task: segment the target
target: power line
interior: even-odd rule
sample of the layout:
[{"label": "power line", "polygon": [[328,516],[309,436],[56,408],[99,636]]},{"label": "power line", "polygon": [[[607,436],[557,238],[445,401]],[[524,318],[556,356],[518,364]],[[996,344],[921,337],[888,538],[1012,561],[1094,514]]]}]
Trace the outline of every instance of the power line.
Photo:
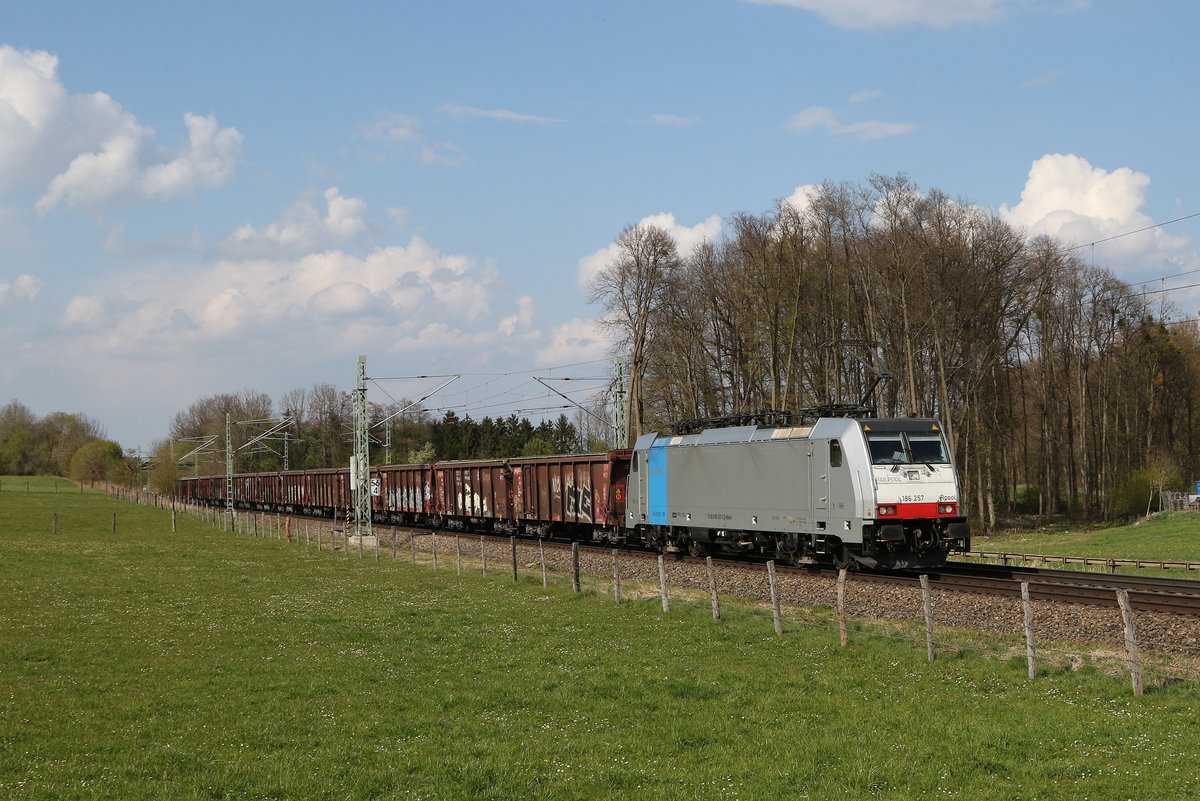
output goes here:
[{"label": "power line", "polygon": [[1198,217],[1200,217],[1200,212],[1196,212],[1188,215],[1119,234],[1105,238],[1067,248],[1067,252],[1089,247],[1139,233],[1163,227],[1167,225]]}]

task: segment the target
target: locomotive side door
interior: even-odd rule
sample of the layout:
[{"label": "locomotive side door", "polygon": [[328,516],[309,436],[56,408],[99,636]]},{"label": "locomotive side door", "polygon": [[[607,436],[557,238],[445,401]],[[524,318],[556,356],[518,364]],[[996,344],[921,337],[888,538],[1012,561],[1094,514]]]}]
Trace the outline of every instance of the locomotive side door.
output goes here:
[{"label": "locomotive side door", "polygon": [[815,519],[823,519],[827,513],[829,494],[829,440],[824,440],[810,441],[809,449],[810,457],[809,461],[811,485],[811,495]]}]

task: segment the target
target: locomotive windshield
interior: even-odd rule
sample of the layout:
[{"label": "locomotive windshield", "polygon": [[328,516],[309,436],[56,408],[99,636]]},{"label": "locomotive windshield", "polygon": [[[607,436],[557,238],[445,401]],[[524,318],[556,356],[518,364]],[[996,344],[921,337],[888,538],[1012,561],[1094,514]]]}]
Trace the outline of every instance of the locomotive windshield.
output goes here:
[{"label": "locomotive windshield", "polygon": [[945,464],[950,462],[940,432],[880,432],[869,431],[865,432],[873,464]]}]

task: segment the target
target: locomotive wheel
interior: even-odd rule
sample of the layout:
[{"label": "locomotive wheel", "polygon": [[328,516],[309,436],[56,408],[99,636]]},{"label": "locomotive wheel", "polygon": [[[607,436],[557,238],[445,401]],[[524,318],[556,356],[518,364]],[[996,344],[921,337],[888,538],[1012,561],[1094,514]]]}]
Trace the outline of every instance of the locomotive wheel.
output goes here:
[{"label": "locomotive wheel", "polygon": [[833,551],[833,561],[835,566],[839,569],[848,569],[854,566],[855,561],[850,555],[848,550],[845,545],[840,545]]},{"label": "locomotive wheel", "polygon": [[688,542],[687,550],[689,555],[693,557],[700,557],[708,555],[710,549],[708,545],[693,539]]}]

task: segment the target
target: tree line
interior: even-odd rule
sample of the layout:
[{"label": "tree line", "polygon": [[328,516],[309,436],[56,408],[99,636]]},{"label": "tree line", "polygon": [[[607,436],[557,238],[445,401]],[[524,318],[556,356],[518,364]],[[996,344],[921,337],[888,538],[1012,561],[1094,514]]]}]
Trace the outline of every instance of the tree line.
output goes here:
[{"label": "tree line", "polygon": [[124,454],[119,444],[106,438],[104,428],[96,421],[82,414],[55,412],[40,418],[19,401],[13,400],[0,410],[0,475],[52,475],[65,476],[80,482],[108,482],[134,486],[141,481],[141,466],[139,460]]},{"label": "tree line", "polygon": [[[161,492],[172,492],[178,476],[223,474],[226,469],[226,422],[228,418],[235,473],[348,466],[353,450],[354,411],[353,394],[327,383],[317,383],[310,389],[294,389],[283,394],[276,405],[268,395],[252,389],[201,398],[174,416],[168,438],[156,445],[148,484]],[[534,422],[514,416],[477,420],[448,411],[438,419],[406,399],[387,404],[369,403],[368,417],[372,421],[370,451],[371,464],[414,463],[476,458],[506,458],[580,452],[589,446],[605,447],[603,443],[585,442],[576,426],[563,414],[555,421]]]},{"label": "tree line", "polygon": [[864,184],[828,183],[812,191],[802,209],[783,201],[766,214],[733,214],[722,237],[681,254],[669,232],[651,225],[630,226],[616,239],[617,255],[591,283],[591,301],[601,304],[618,350],[630,357],[630,435],[669,428],[673,420],[724,416],[767,408],[797,412],[829,404],[852,407],[866,400],[882,415],[938,417],[954,449],[972,511],[987,528],[1013,513],[1113,518],[1144,512],[1155,491],[1197,475],[1197,420],[1193,410],[1200,399],[1200,333],[1194,324],[1170,321],[1171,308],[1152,309],[1147,297],[1103,268],[1089,266],[1071,246],[1050,237],[1028,237],[993,213],[935,190],[923,191],[905,176],[873,176]]}]

